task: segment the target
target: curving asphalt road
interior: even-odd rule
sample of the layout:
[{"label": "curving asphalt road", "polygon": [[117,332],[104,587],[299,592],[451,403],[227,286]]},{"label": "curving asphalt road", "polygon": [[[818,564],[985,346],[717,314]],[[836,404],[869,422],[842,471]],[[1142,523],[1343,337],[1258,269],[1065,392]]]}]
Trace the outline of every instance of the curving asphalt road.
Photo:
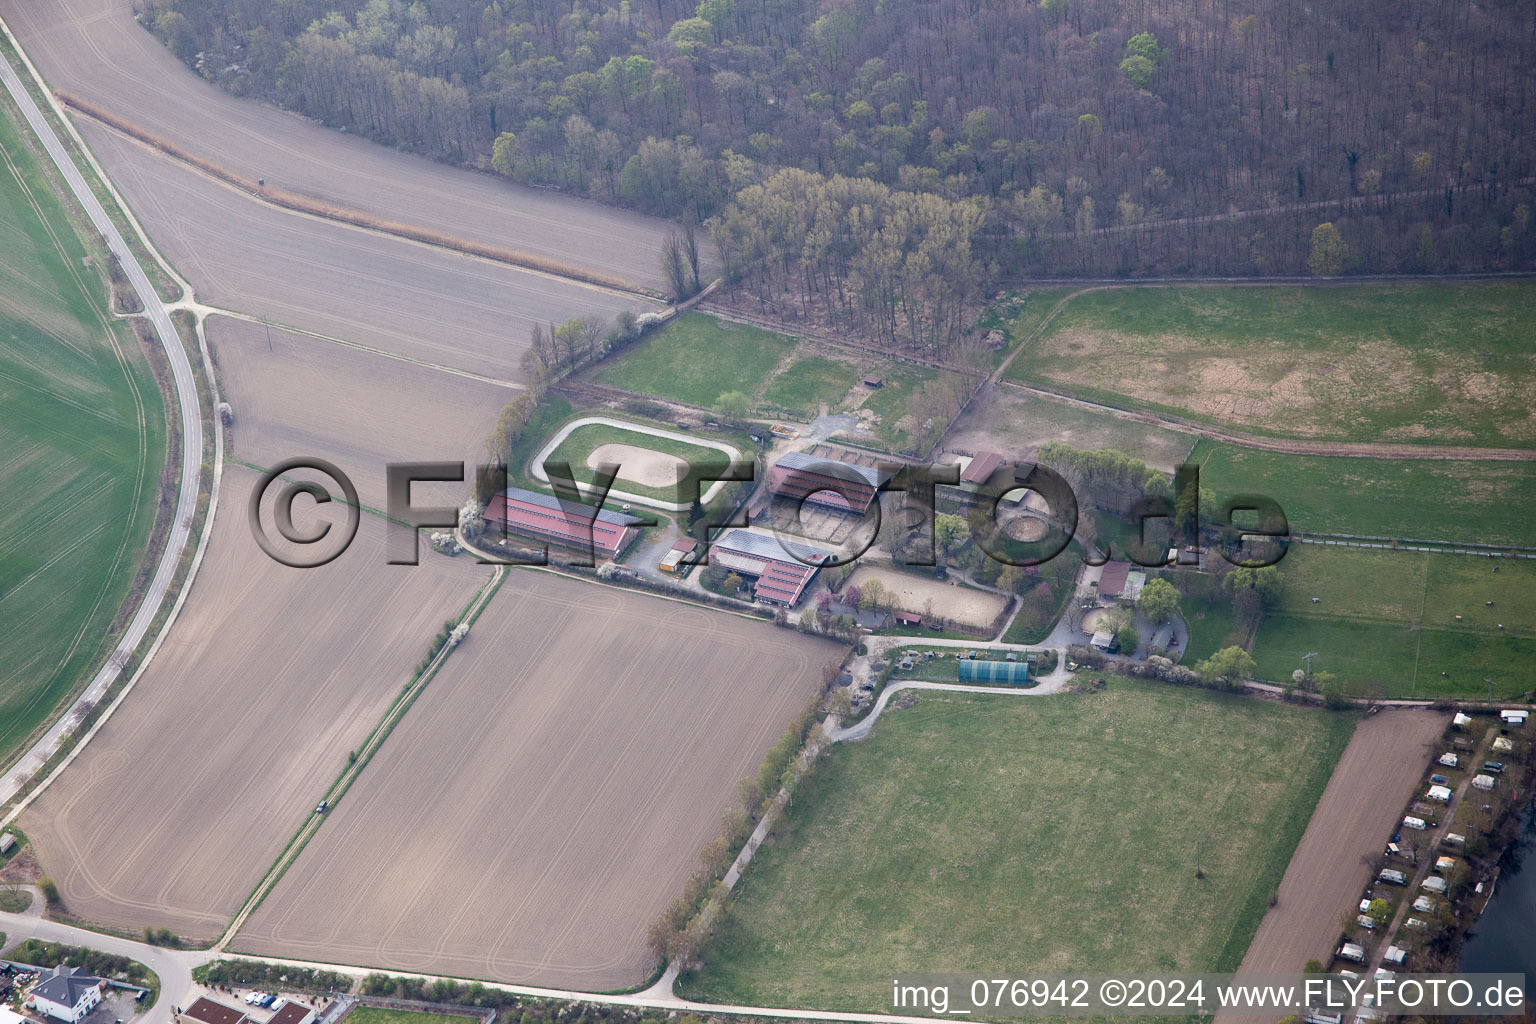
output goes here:
[{"label": "curving asphalt road", "polygon": [[[0,58],[0,79],[92,223],[119,262],[152,323],[173,374],[182,423],[181,478],[174,516],[160,560],[134,615],[114,651],[70,709],[59,716],[52,727],[0,779],[0,805],[11,799],[63,744],[82,705],[98,702],[121,675],[121,665],[144,639],[169,590],[182,555],[190,540],[204,447],[201,413],[192,368],[168,311],[133,253],[8,60]],[[0,22],[0,26],[18,53],[22,52],[8,28]],[[5,821],[21,811],[18,806]]]}]

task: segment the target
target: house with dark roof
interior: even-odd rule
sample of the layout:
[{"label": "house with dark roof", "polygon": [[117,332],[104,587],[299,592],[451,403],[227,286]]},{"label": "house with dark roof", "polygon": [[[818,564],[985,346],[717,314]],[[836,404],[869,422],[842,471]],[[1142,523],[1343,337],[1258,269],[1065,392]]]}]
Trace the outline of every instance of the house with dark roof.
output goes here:
[{"label": "house with dark roof", "polygon": [[769,470],[768,479],[769,490],[774,497],[823,507],[841,512],[863,516],[888,478],[876,468],[799,452],[791,452],[779,459]]},{"label": "house with dark roof", "polygon": [[314,1009],[301,1003],[290,1001],[284,1005],[266,1021],[266,1024],[312,1024],[316,1016]]},{"label": "house with dark roof", "polygon": [[86,973],[83,969],[62,964],[40,974],[28,997],[28,1005],[43,1014],[74,1024],[82,1019],[101,1002],[102,994],[102,980]]},{"label": "house with dark roof", "polygon": [[203,996],[181,1011],[181,1017],[184,1023],[190,1021],[194,1024],[253,1024],[243,1011]]},{"label": "house with dark roof", "polygon": [[585,551],[589,537],[594,557],[614,558],[623,553],[639,534],[640,518],[517,487],[509,487],[505,492],[492,498],[483,515],[487,522],[501,524],[508,532],[545,541],[572,550]]},{"label": "house with dark roof", "polygon": [[799,600],[822,562],[831,557],[829,552],[792,542],[785,546],[777,537],[737,528],[715,540],[710,548],[710,563],[754,580],[753,590],[755,599],[768,603],[791,606]]},{"label": "house with dark roof", "polygon": [[971,458],[962,471],[959,478],[961,486],[968,484],[978,486],[985,485],[996,471],[1004,464],[1004,455],[989,451],[979,451]]},{"label": "house with dark roof", "polygon": [[1103,566],[1099,580],[1097,597],[1100,602],[1113,603],[1120,599],[1125,589],[1132,567],[1128,562],[1110,561]]}]

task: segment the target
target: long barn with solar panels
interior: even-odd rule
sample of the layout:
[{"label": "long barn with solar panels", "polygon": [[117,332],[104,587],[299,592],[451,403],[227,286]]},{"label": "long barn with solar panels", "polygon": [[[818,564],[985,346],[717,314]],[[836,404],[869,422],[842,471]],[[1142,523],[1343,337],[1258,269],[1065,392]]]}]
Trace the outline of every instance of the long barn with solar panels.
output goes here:
[{"label": "long barn with solar panels", "polygon": [[774,536],[737,528],[712,542],[709,553],[710,562],[745,577],[754,578],[754,597],[764,602],[791,606],[798,601],[813,578],[821,563],[831,556],[830,552],[791,542],[787,547]]}]

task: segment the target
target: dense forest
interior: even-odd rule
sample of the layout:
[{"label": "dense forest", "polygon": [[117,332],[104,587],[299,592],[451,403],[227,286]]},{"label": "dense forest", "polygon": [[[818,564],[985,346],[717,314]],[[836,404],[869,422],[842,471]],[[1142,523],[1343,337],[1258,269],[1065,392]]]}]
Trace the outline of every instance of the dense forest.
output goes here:
[{"label": "dense forest", "polygon": [[[327,123],[442,159],[668,216],[763,220],[754,203],[783,197],[787,169],[802,198],[780,214],[840,234],[855,225],[826,219],[827,194],[878,193],[893,215],[917,219],[904,259],[936,233],[946,236],[944,260],[972,262],[978,288],[1000,276],[1188,273],[1307,274],[1319,223],[1338,227],[1312,272],[1420,272],[1531,267],[1536,258],[1530,215],[1536,160],[1536,5],[1520,0],[1472,4],[1422,0],[566,0],[138,0],[140,20],[204,77],[235,93],[268,99]],[[838,294],[814,229],[789,248],[729,245],[732,269],[801,293]],[[885,293],[865,312],[881,329],[911,338],[947,334],[952,295],[917,324]],[[959,257],[956,230],[974,252]]]}]

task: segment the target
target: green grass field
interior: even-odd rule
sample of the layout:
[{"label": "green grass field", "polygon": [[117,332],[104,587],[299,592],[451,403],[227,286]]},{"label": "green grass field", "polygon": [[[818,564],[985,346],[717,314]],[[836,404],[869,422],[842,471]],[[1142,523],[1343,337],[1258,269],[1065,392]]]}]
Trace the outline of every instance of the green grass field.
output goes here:
[{"label": "green grass field", "polygon": [[1201,466],[1201,484],[1221,499],[1242,492],[1266,494],[1282,505],[1293,530],[1485,544],[1536,546],[1536,521],[1526,511],[1536,505],[1536,463],[1516,461],[1409,460],[1323,457],[1259,451],[1201,440],[1190,459]]},{"label": "green grass field", "polygon": [[1516,282],[1445,285],[1365,285],[1338,287],[1233,287],[1191,286],[1105,289],[1077,295],[1054,319],[1038,342],[1011,363],[1008,376],[1124,405],[1136,405],[1276,435],[1530,447],[1536,441],[1536,291],[1536,283]]},{"label": "green grass field", "polygon": [[824,403],[832,413],[862,375],[856,364],[819,355],[798,356],[774,377],[763,394],[763,401],[767,406],[784,410],[801,419],[810,420],[821,414],[821,408]]},{"label": "green grass field", "polygon": [[1230,599],[1198,601],[1185,598],[1182,602],[1182,612],[1190,631],[1189,643],[1182,659],[1185,664],[1191,665],[1210,656],[1218,650],[1228,646],[1239,645],[1243,639],[1238,633]]},{"label": "green grass field", "polygon": [[1287,585],[1279,606],[1263,618],[1252,649],[1260,678],[1285,682],[1308,652],[1315,652],[1314,670],[1329,670],[1362,695],[1433,697],[1486,697],[1486,678],[1495,679],[1495,696],[1512,697],[1533,688],[1529,666],[1536,653],[1536,567],[1525,561],[1449,555],[1300,545],[1292,549],[1281,564]]},{"label": "green grass field", "polygon": [[466,1015],[446,1014],[401,1010],[371,1006],[357,1006],[346,1016],[350,1024],[471,1024],[478,1019]]},{"label": "green grass field", "polygon": [[678,317],[600,368],[594,375],[595,381],[630,391],[714,409],[720,395],[735,390],[754,397],[774,370],[795,348],[795,340],[753,326],[720,320],[705,314],[690,312]]},{"label": "green grass field", "polygon": [[[1230,696],[1115,679],[1102,693],[1040,697],[922,693],[912,707],[888,710],[865,742],[834,746],[803,789],[779,835],[759,850],[700,970],[680,979],[679,994],[721,1002],[859,1011],[886,1011],[891,976],[924,972],[1232,971],[1239,964],[1355,722],[1350,717]],[[1202,841],[1202,879],[1195,878],[1195,841]]]},{"label": "green grass field", "polygon": [[[579,426],[549,455],[549,460],[570,462],[575,481],[585,485],[592,481],[595,474],[586,464],[593,451],[605,444],[621,444],[648,449],[674,456],[684,461],[694,473],[706,475],[727,465],[730,459],[717,449],[596,423]],[[613,488],[670,502],[689,501],[694,497],[690,486],[664,487],[649,486],[624,478],[620,460],[621,474],[614,481]]]},{"label": "green grass field", "polygon": [[153,376],[132,330],[107,318],[108,292],[100,273],[85,264],[88,254],[12,123],[10,107],[0,121],[0,423],[0,472],[6,480],[0,501],[0,663],[0,764],[8,764],[19,744],[50,718],[62,699],[102,657],[143,556],[152,524],[165,450],[165,412]]},{"label": "green grass field", "polygon": [[874,430],[892,451],[903,452],[913,444],[911,433],[902,422],[909,415],[922,415],[922,410],[916,408],[915,397],[919,388],[925,383],[949,372],[910,365],[893,363],[882,368],[883,385],[868,396],[860,408],[876,411],[880,417],[880,424]]}]

